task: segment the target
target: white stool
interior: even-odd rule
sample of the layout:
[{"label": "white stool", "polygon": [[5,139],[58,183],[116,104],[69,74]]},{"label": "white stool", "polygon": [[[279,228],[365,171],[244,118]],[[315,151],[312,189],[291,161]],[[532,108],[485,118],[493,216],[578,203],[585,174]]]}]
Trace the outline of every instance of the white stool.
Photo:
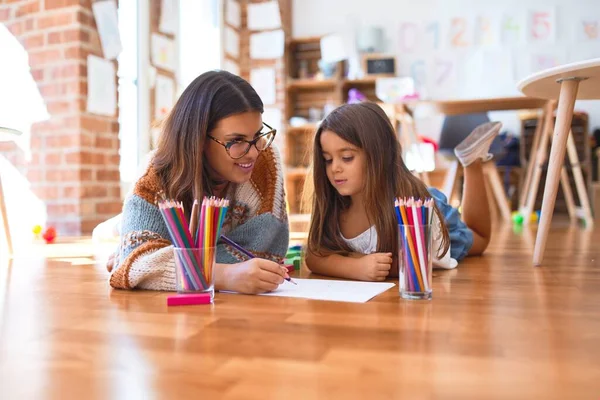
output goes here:
[{"label": "white stool", "polygon": [[[13,250],[12,243],[12,239],[10,234],[10,230],[8,222],[8,217],[2,183],[1,174],[0,170],[0,215],[2,219],[3,223],[3,228],[5,237],[6,237],[8,249],[8,255],[12,257]],[[10,128],[0,127],[0,141],[10,141],[19,136],[21,132]]]},{"label": "white stool", "polygon": [[[570,156],[573,152],[572,139],[569,134],[576,99],[600,99],[600,58],[560,66],[535,73],[518,83],[518,89],[527,96],[548,99],[558,99],[557,111],[547,176],[544,192],[540,221],[534,251],[533,262],[536,266],[541,265],[554,208],[562,167],[568,140]],[[587,192],[580,199],[585,214],[590,213],[590,207]],[[585,215],[587,220],[589,215]]]}]

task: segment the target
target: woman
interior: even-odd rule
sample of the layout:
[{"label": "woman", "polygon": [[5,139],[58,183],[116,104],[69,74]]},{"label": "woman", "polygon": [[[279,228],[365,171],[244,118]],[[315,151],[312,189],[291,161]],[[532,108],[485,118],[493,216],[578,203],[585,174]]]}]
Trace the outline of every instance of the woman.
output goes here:
[{"label": "woman", "polygon": [[129,289],[134,288],[161,290],[175,290],[175,275],[173,249],[167,229],[156,204],[157,193],[163,192],[165,196],[182,202],[188,215],[194,200],[208,195],[230,199],[230,205],[222,232],[258,257],[250,260],[226,244],[219,244],[215,269],[215,289],[251,293],[258,293],[275,290],[288,274],[279,264],[283,259],[288,248],[289,232],[283,186],[283,177],[279,155],[271,145],[277,131],[262,121],[263,104],[254,89],[242,78],[224,71],[212,71],[200,75],[185,89],[165,122],[157,149],[144,173],[125,202],[122,215],[120,248],[111,269],[110,283],[113,288]]}]

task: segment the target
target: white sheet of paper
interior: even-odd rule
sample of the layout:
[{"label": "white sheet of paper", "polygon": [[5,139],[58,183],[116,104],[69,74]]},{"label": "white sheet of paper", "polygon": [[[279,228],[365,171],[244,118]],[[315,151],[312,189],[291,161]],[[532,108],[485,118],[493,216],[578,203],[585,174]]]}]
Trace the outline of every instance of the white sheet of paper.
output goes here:
[{"label": "white sheet of paper", "polygon": [[348,53],[345,46],[344,40],[342,36],[338,34],[331,34],[321,38],[320,42],[321,48],[321,57],[325,62],[330,63],[336,62],[344,60],[348,58]]},{"label": "white sheet of paper", "polygon": [[229,27],[225,27],[224,36],[224,48],[226,53],[235,58],[239,58],[239,36],[236,31]]},{"label": "white sheet of paper", "polygon": [[175,35],[177,32],[178,23],[177,18],[177,4],[176,0],[161,0],[161,10],[159,24],[159,30],[164,33],[167,33]]},{"label": "white sheet of paper", "polygon": [[272,292],[261,294],[264,296],[288,297],[345,302],[364,303],[387,290],[395,286],[395,283],[381,282],[364,282],[314,279],[302,279],[292,278],[297,285],[285,281],[279,288]]},{"label": "white sheet of paper", "polygon": [[175,98],[175,87],[173,79],[159,74],[156,76],[155,91],[155,110],[154,115],[157,120],[160,120],[166,117],[174,104]]},{"label": "white sheet of paper", "polygon": [[227,71],[233,73],[231,74],[239,75],[239,65],[235,62],[231,60],[227,59],[225,59],[223,63],[223,70]]},{"label": "white sheet of paper", "polygon": [[279,7],[277,1],[272,1],[268,2],[258,3],[252,4],[248,4],[248,28],[251,30],[261,30],[276,29],[281,27],[281,20]]},{"label": "white sheet of paper", "polygon": [[86,108],[88,112],[100,115],[113,116],[115,115],[117,103],[116,100],[116,86],[115,67],[113,62],[104,59],[93,55],[88,55],[87,62],[87,71],[88,89],[87,104]]},{"label": "white sheet of paper", "polygon": [[225,21],[230,25],[236,28],[239,28],[241,24],[241,13],[240,6],[237,0],[228,0],[225,4],[225,10],[226,14],[225,17]]},{"label": "white sheet of paper", "polygon": [[274,68],[258,68],[250,70],[250,82],[262,100],[265,105],[270,105],[276,103],[276,73]]},{"label": "white sheet of paper", "polygon": [[176,67],[175,46],[174,41],[163,35],[153,33],[151,37],[151,50],[152,64],[156,67],[171,71],[175,71]]},{"label": "white sheet of paper", "polygon": [[250,37],[250,59],[272,59],[282,57],[284,52],[284,33],[282,29],[274,31],[252,34]]},{"label": "white sheet of paper", "polygon": [[104,58],[110,60],[116,58],[122,49],[119,32],[117,14],[117,8],[116,1],[112,0],[106,0],[108,1],[95,2],[92,4],[93,12],[102,45]]}]

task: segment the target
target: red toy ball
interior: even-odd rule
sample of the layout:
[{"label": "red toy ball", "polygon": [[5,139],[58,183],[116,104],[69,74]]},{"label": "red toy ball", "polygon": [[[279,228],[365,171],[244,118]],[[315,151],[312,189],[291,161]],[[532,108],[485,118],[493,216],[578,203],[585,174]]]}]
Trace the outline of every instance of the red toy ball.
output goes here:
[{"label": "red toy ball", "polygon": [[53,243],[57,235],[55,228],[51,227],[49,227],[43,232],[42,236],[46,243]]}]

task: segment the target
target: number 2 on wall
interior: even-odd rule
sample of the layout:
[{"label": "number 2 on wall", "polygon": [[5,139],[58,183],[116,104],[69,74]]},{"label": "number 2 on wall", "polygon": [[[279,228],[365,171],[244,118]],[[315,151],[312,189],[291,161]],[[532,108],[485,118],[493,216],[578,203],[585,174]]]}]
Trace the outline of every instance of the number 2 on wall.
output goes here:
[{"label": "number 2 on wall", "polygon": [[451,22],[451,29],[452,35],[451,42],[453,47],[465,47],[469,46],[469,41],[465,38],[467,27],[467,23],[466,19],[462,18],[453,18]]}]

